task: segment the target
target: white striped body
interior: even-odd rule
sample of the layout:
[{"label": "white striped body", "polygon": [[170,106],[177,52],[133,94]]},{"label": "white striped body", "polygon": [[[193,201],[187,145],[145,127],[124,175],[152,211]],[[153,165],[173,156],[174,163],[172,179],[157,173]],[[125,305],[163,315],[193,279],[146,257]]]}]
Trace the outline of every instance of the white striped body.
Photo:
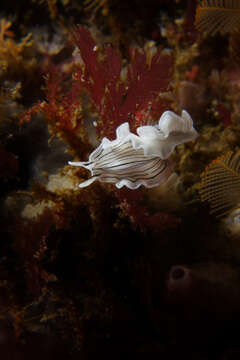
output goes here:
[{"label": "white striped body", "polygon": [[[90,154],[88,162],[69,162],[70,165],[81,166],[91,171],[92,177],[78,186],[84,187],[89,185],[96,180],[103,182],[114,183],[119,189],[124,185],[131,189],[135,189],[142,185],[151,188],[159,185],[165,182],[171,173],[171,168],[169,160],[167,159],[177,144],[194,139],[198,135],[192,126],[192,121],[190,116],[185,111],[181,118],[172,112],[168,111],[161,116],[158,126],[142,126],[137,129],[138,136],[130,132],[128,123],[124,123],[119,126],[116,131],[117,136],[116,140],[111,141],[106,138],[104,138],[98,148]],[[174,124],[177,120],[177,124]]]}]

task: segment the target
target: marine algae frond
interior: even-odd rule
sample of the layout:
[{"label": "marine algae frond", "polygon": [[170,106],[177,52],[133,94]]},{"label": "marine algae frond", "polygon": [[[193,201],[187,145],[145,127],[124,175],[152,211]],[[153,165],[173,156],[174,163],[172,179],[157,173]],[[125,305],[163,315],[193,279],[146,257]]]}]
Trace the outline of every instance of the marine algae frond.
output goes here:
[{"label": "marine algae frond", "polygon": [[22,38],[20,42],[16,42],[13,38],[14,38],[15,34],[9,29],[12,25],[11,21],[4,19],[6,18],[1,18],[0,21],[0,77],[12,75],[19,72],[21,68],[28,70],[32,61],[26,61],[26,58],[24,58],[24,52],[25,48],[32,46],[31,33],[27,34],[24,38]]},{"label": "marine algae frond", "polygon": [[205,31],[212,35],[214,35],[219,31],[223,33],[231,33],[240,28],[240,0],[202,0],[198,6],[196,12],[195,24],[196,28],[200,31]]},{"label": "marine algae frond", "polygon": [[202,202],[207,200],[210,204],[211,209],[211,213],[216,213],[218,218],[227,214],[236,206],[240,199],[240,151],[235,152],[237,153],[230,152],[217,158],[218,159],[213,160],[201,175],[201,182],[199,185],[199,191]]},{"label": "marine algae frond", "polygon": [[102,11],[103,15],[107,15],[109,10],[109,5],[107,0],[85,0],[84,3],[85,8],[89,11],[93,11],[95,14],[100,8]]}]

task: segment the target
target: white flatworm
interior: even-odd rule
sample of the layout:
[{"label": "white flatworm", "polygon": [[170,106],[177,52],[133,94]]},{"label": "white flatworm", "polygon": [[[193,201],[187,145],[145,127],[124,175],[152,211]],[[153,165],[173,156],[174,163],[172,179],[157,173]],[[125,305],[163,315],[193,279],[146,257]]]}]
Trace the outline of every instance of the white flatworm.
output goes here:
[{"label": "white flatworm", "polygon": [[163,112],[158,124],[154,126],[143,126],[137,128],[137,135],[130,132],[128,123],[126,122],[120,125],[116,130],[116,139],[112,141],[103,137],[101,144],[90,154],[88,162],[69,162],[70,165],[83,167],[87,169],[91,172],[91,178],[81,183],[79,186],[84,187],[89,185],[96,180],[103,182],[113,183],[119,188],[126,186],[131,189],[135,189],[143,185],[149,188],[157,186],[165,182],[172,172],[170,162],[168,158],[173,151],[176,145],[196,139],[197,131],[193,127],[193,123],[189,114],[183,110],[181,117],[170,111]]}]

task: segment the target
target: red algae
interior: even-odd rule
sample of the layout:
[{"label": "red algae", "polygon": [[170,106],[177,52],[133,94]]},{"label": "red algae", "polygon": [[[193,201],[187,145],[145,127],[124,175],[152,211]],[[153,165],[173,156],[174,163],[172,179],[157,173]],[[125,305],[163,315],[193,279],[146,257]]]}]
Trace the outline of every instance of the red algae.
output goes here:
[{"label": "red algae", "polygon": [[[160,48],[152,57],[147,65],[147,54],[137,48],[131,49],[130,58],[130,63],[126,70],[126,81],[121,80],[122,63],[122,59],[111,46],[106,46],[102,54],[103,60],[99,60],[100,55],[99,50],[88,31],[82,27],[75,28],[74,38],[80,52],[83,61],[85,65],[83,73],[80,68],[76,76],[78,80],[89,92],[95,108],[99,115],[97,126],[98,134],[112,139],[115,135],[115,130],[123,121],[129,121],[131,127],[135,129],[137,125],[144,125],[147,121],[147,117],[143,118],[135,115],[148,111],[148,119],[151,112],[148,108],[158,108],[158,118],[164,109],[162,101],[159,97],[160,93],[166,91],[170,80],[172,64],[172,58],[168,55],[162,55]],[[137,121],[135,125],[135,117]]]}]

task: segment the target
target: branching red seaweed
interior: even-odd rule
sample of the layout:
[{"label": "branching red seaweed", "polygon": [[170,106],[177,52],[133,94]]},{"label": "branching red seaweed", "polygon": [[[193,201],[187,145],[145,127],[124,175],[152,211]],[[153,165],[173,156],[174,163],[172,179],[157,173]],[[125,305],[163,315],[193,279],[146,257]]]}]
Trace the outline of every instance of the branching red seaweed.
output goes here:
[{"label": "branching red seaweed", "polygon": [[99,119],[97,128],[99,135],[108,137],[112,140],[115,136],[115,128],[125,121],[129,121],[130,125],[133,129],[148,122],[148,117],[139,117],[139,113],[155,111],[155,116],[159,117],[164,109],[163,100],[159,97],[160,93],[167,90],[171,74],[173,58],[168,55],[162,55],[160,47],[151,58],[148,54],[137,48],[132,49],[130,54],[131,62],[127,69],[127,75],[124,81],[121,76],[122,68],[122,60],[119,54],[110,46],[106,46],[103,55],[99,51],[88,30],[79,25],[75,30],[74,37],[84,63],[84,68],[79,68],[78,75],[78,79],[89,92],[95,108],[99,115]]},{"label": "branching red seaweed", "polygon": [[179,219],[173,215],[165,212],[158,212],[151,214],[148,209],[146,205],[144,205],[143,200],[143,194],[141,190],[142,189],[132,190],[122,188],[117,194],[117,196],[120,202],[120,206],[122,210],[126,213],[134,224],[139,227],[141,231],[148,229],[154,232],[161,231],[167,229],[167,228],[176,226],[179,221]]},{"label": "branching red seaweed", "polygon": [[[15,243],[15,247],[20,255],[22,264],[25,268],[25,273],[27,285],[28,289],[34,294],[32,295],[39,296],[41,291],[43,277],[46,281],[46,275],[45,271],[42,275],[42,270],[39,262],[47,248],[46,241],[48,234],[53,223],[53,219],[52,215],[50,211],[47,210],[35,220],[37,221],[31,220],[24,221],[19,218],[15,226],[14,231]],[[15,236],[17,232],[17,236]]]}]

